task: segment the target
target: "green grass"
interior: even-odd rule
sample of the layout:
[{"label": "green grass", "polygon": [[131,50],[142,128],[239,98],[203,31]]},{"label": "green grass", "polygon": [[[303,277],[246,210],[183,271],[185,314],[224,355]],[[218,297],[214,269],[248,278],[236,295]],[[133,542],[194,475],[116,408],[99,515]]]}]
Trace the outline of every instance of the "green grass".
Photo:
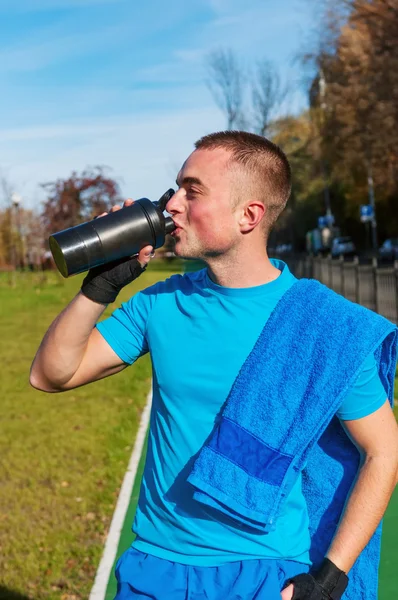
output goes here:
[{"label": "green grass", "polygon": [[[58,394],[45,394],[32,389],[28,383],[29,368],[40,341],[51,321],[73,297],[79,288],[80,277],[64,280],[54,272],[46,274],[45,282],[39,274],[18,273],[12,276],[0,273],[0,329],[1,333],[0,358],[2,367],[0,389],[0,599],[20,598],[75,600],[88,598],[120,487],[130,456],[141,414],[150,385],[150,360],[145,357],[118,375],[66,393]],[[169,275],[170,266],[153,263],[146,273],[122,292],[120,299],[125,300],[137,290]]]},{"label": "green grass", "polygon": [[379,576],[379,600],[391,600],[397,597],[398,587],[397,567],[398,555],[397,543],[398,525],[398,489],[396,489],[391,500],[383,521],[382,546],[380,567]]}]

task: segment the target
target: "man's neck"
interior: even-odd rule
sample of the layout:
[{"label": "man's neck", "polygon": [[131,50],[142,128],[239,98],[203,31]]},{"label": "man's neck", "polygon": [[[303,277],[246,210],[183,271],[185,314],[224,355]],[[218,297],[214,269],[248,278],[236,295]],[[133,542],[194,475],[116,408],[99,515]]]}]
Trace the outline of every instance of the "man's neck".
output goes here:
[{"label": "man's neck", "polygon": [[208,270],[209,276],[213,282],[224,287],[237,288],[247,288],[262,285],[270,282],[274,280],[280,275],[281,271],[274,266],[269,259],[267,253],[263,251],[256,255],[252,252],[246,257],[241,254],[234,257],[220,257],[207,259]]}]

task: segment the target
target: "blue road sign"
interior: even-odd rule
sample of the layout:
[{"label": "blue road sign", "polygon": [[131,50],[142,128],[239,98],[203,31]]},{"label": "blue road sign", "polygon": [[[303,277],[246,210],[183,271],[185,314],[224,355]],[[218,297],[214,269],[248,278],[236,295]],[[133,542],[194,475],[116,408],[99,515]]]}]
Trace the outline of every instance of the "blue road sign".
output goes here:
[{"label": "blue road sign", "polygon": [[324,216],[318,217],[318,228],[323,229],[321,228],[330,227],[334,224],[335,220],[334,217],[331,213],[330,215],[326,215]]},{"label": "blue road sign", "polygon": [[330,214],[324,217],[328,226],[332,226],[334,224],[335,220],[334,215]]},{"label": "blue road sign", "polygon": [[372,206],[370,205],[361,205],[360,208],[360,218],[361,222],[367,222],[373,220],[374,216],[374,211]]}]

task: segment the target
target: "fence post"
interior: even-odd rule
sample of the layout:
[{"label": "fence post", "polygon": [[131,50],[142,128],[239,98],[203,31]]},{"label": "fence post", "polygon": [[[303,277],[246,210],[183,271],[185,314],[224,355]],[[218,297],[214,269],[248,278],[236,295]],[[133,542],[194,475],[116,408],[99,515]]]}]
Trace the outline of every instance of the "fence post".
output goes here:
[{"label": "fence post", "polygon": [[309,272],[307,273],[307,277],[311,279],[315,278],[314,277],[314,268],[315,270],[314,263],[314,256],[312,255],[310,255],[309,260]]},{"label": "fence post", "polygon": [[330,289],[333,289],[333,285],[332,268],[332,259],[331,254],[328,254],[327,256],[328,276],[328,282],[327,284]]},{"label": "fence post", "polygon": [[378,262],[376,257],[373,257],[372,260],[373,281],[374,283],[374,301],[375,311],[377,314],[378,310],[378,293],[377,287],[378,283],[377,272],[377,268]]},{"label": "fence post", "polygon": [[354,263],[355,289],[355,295],[356,303],[360,304],[360,287],[359,266],[359,258],[358,256],[354,256]]},{"label": "fence post", "polygon": [[396,315],[396,323],[398,323],[398,260],[395,260],[394,263],[395,285],[395,297]]},{"label": "fence post", "polygon": [[341,284],[340,288],[341,290],[341,295],[345,296],[344,289],[344,256],[342,255],[341,254],[339,258],[340,264],[340,274]]}]

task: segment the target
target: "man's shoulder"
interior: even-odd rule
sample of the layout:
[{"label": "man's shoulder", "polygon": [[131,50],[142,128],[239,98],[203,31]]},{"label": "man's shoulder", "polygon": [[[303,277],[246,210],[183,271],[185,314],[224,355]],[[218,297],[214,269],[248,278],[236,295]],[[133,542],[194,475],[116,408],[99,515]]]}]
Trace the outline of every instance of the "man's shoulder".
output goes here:
[{"label": "man's shoulder", "polygon": [[355,329],[359,332],[366,328],[383,331],[398,329],[395,325],[383,316],[364,306],[350,300],[316,280],[303,278],[298,280],[285,296],[285,304],[293,304],[304,317],[308,316],[312,323],[320,325],[320,332],[325,331],[328,324],[334,330],[341,330],[343,326],[349,326],[350,331]]}]

